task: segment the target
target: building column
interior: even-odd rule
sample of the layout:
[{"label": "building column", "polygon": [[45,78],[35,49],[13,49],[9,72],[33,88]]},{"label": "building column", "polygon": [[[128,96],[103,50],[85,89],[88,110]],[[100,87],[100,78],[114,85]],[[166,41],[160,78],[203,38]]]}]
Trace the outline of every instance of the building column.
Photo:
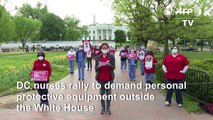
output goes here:
[{"label": "building column", "polygon": [[103,34],[103,29],[101,29],[101,40],[105,40],[103,38],[104,35]]},{"label": "building column", "polygon": [[114,33],[114,29],[112,29],[111,33],[111,37],[113,41],[115,38]]},{"label": "building column", "polygon": [[106,40],[109,40],[109,34],[108,33],[109,29],[106,29]]},{"label": "building column", "polygon": [[95,32],[95,40],[98,40],[98,29],[96,27]]}]

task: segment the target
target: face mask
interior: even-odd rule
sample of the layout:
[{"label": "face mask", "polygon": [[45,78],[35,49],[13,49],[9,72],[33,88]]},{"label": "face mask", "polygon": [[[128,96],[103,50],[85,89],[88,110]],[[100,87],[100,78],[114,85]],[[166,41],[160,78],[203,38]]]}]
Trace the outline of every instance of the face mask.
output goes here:
[{"label": "face mask", "polygon": [[103,54],[107,54],[108,50],[101,50]]},{"label": "face mask", "polygon": [[176,49],[172,49],[172,54],[177,54],[178,52],[178,50]]},{"label": "face mask", "polygon": [[79,50],[83,50],[83,48],[79,48]]},{"label": "face mask", "polygon": [[39,61],[40,59],[40,61],[44,59],[44,57],[43,56],[39,56],[38,59]]}]

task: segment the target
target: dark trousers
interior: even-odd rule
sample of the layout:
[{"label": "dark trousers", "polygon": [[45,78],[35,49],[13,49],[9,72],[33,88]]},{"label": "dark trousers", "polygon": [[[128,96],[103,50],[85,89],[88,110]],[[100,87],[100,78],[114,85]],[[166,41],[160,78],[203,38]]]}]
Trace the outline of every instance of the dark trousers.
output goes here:
[{"label": "dark trousers", "polygon": [[[176,95],[176,100],[177,104],[183,104],[182,94],[182,90],[177,88],[178,89],[167,89],[166,100],[166,102],[167,100],[170,104],[171,102],[173,91],[175,91]],[[167,84],[179,84],[185,82],[182,80],[167,80]]]},{"label": "dark trousers", "polygon": [[[109,110],[110,109],[111,101],[111,97],[108,96],[111,95],[111,88],[109,89],[105,89],[105,87],[104,87],[106,83],[109,83],[107,82],[100,82],[99,80],[99,84],[101,84],[100,93],[100,94],[102,97],[103,99],[103,95],[107,94],[105,95],[107,95],[107,100],[105,100],[101,99],[101,103],[102,109],[104,109],[105,111],[105,109]],[[113,81],[110,81],[110,85],[112,82]]]},{"label": "dark trousers", "polygon": [[88,70],[89,68],[92,69],[92,56],[91,58],[87,58],[87,64]]},{"label": "dark trousers", "polygon": [[48,88],[47,90],[46,85],[48,83],[37,83],[39,84],[39,88],[37,90],[40,96],[46,95],[44,96],[46,97],[43,97],[45,99],[41,99],[43,98],[41,97],[40,102],[42,104],[49,104],[48,98],[45,96],[47,96],[48,92]]}]

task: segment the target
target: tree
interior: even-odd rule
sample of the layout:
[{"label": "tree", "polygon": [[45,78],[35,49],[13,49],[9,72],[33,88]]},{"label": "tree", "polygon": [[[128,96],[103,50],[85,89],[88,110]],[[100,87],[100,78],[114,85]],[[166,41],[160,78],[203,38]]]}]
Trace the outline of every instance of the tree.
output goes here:
[{"label": "tree", "polygon": [[115,41],[116,43],[120,43],[120,45],[125,42],[126,42],[126,36],[124,31],[122,30],[117,30],[113,33],[115,34]]},{"label": "tree", "polygon": [[65,29],[63,21],[60,17],[54,14],[48,12],[48,10],[47,6],[42,4],[39,1],[36,6],[36,7],[33,8],[30,4],[23,4],[22,7],[16,9],[18,9],[17,15],[18,14],[20,16],[25,16],[23,17],[31,18],[33,19],[42,21],[41,31],[38,31],[39,35],[39,39],[52,40],[59,40],[60,36],[59,34],[61,34],[63,35],[62,38],[65,34]]},{"label": "tree", "polygon": [[88,27],[84,25],[80,28],[80,30],[83,38],[84,35],[86,37],[83,39],[87,40],[85,39],[89,36]]},{"label": "tree", "polygon": [[23,50],[24,50],[24,48],[26,45],[27,40],[32,38],[35,37],[36,33],[36,31],[39,31],[42,24],[41,21],[28,18],[20,16],[15,16],[13,19],[14,22],[16,26],[15,32],[16,31],[17,38],[21,41]]},{"label": "tree", "polygon": [[64,37],[65,33],[65,28],[64,21],[58,16],[52,13],[48,13],[46,14],[41,18],[42,24],[41,30],[40,33],[40,38],[44,40],[59,40],[60,37],[59,34],[62,34],[62,38]]},{"label": "tree", "polygon": [[70,28],[66,30],[66,34],[65,38],[72,41],[79,40],[82,36],[82,35],[81,31],[77,29]]},{"label": "tree", "polygon": [[[191,19],[196,18],[200,15],[196,15],[197,9],[201,9],[201,15],[204,15],[205,12],[212,9],[213,4],[213,0],[193,0],[189,1],[181,0],[142,0],[144,1],[138,0],[114,0],[113,8],[116,14],[115,19],[116,19],[116,23],[122,23],[128,25],[131,30],[132,37],[131,35],[131,37],[134,42],[138,42],[143,41],[146,45],[147,41],[147,40],[151,39],[157,41],[164,41],[164,56],[168,54],[168,40],[172,40],[174,45],[175,44],[175,40],[181,37],[189,39],[193,42],[194,42],[195,33],[196,32],[196,27],[191,27],[191,29],[186,27],[183,27],[183,24],[181,18]],[[193,9],[193,13],[189,15],[179,15],[175,13],[181,8],[188,9],[190,8]],[[192,34],[191,35],[191,31],[195,32]]]},{"label": "tree", "polygon": [[48,13],[48,11],[47,6],[42,4],[43,3],[38,2],[36,5],[36,7],[34,8],[29,4],[23,4],[22,7],[16,9],[18,9],[17,15],[22,16],[29,18],[40,20],[43,16],[44,15]]},{"label": "tree", "polygon": [[15,30],[15,25],[12,20],[10,15],[5,9],[5,8],[0,5],[0,42],[11,40],[14,38]]},{"label": "tree", "polygon": [[66,31],[65,39],[70,40],[79,40],[82,38],[83,32],[82,34],[81,29],[83,28],[79,27],[80,20],[73,16],[72,17],[68,16],[67,15],[64,19],[64,20]]}]

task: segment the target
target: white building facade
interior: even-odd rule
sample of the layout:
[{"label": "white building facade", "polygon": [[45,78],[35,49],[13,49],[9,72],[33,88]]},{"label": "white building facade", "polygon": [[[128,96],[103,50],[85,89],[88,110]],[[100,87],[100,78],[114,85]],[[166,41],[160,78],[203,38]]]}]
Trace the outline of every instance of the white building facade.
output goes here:
[{"label": "white building facade", "polygon": [[[114,40],[115,38],[115,34],[113,33],[117,30],[123,30],[125,32],[126,36],[126,40],[128,41],[127,32],[128,32],[128,28],[125,26],[115,26],[111,24],[99,24],[95,23],[97,24],[93,24],[86,26],[88,27],[88,31],[89,35],[87,38],[87,39],[92,40]],[[83,39],[84,41],[85,37],[84,35],[82,39]]]}]

